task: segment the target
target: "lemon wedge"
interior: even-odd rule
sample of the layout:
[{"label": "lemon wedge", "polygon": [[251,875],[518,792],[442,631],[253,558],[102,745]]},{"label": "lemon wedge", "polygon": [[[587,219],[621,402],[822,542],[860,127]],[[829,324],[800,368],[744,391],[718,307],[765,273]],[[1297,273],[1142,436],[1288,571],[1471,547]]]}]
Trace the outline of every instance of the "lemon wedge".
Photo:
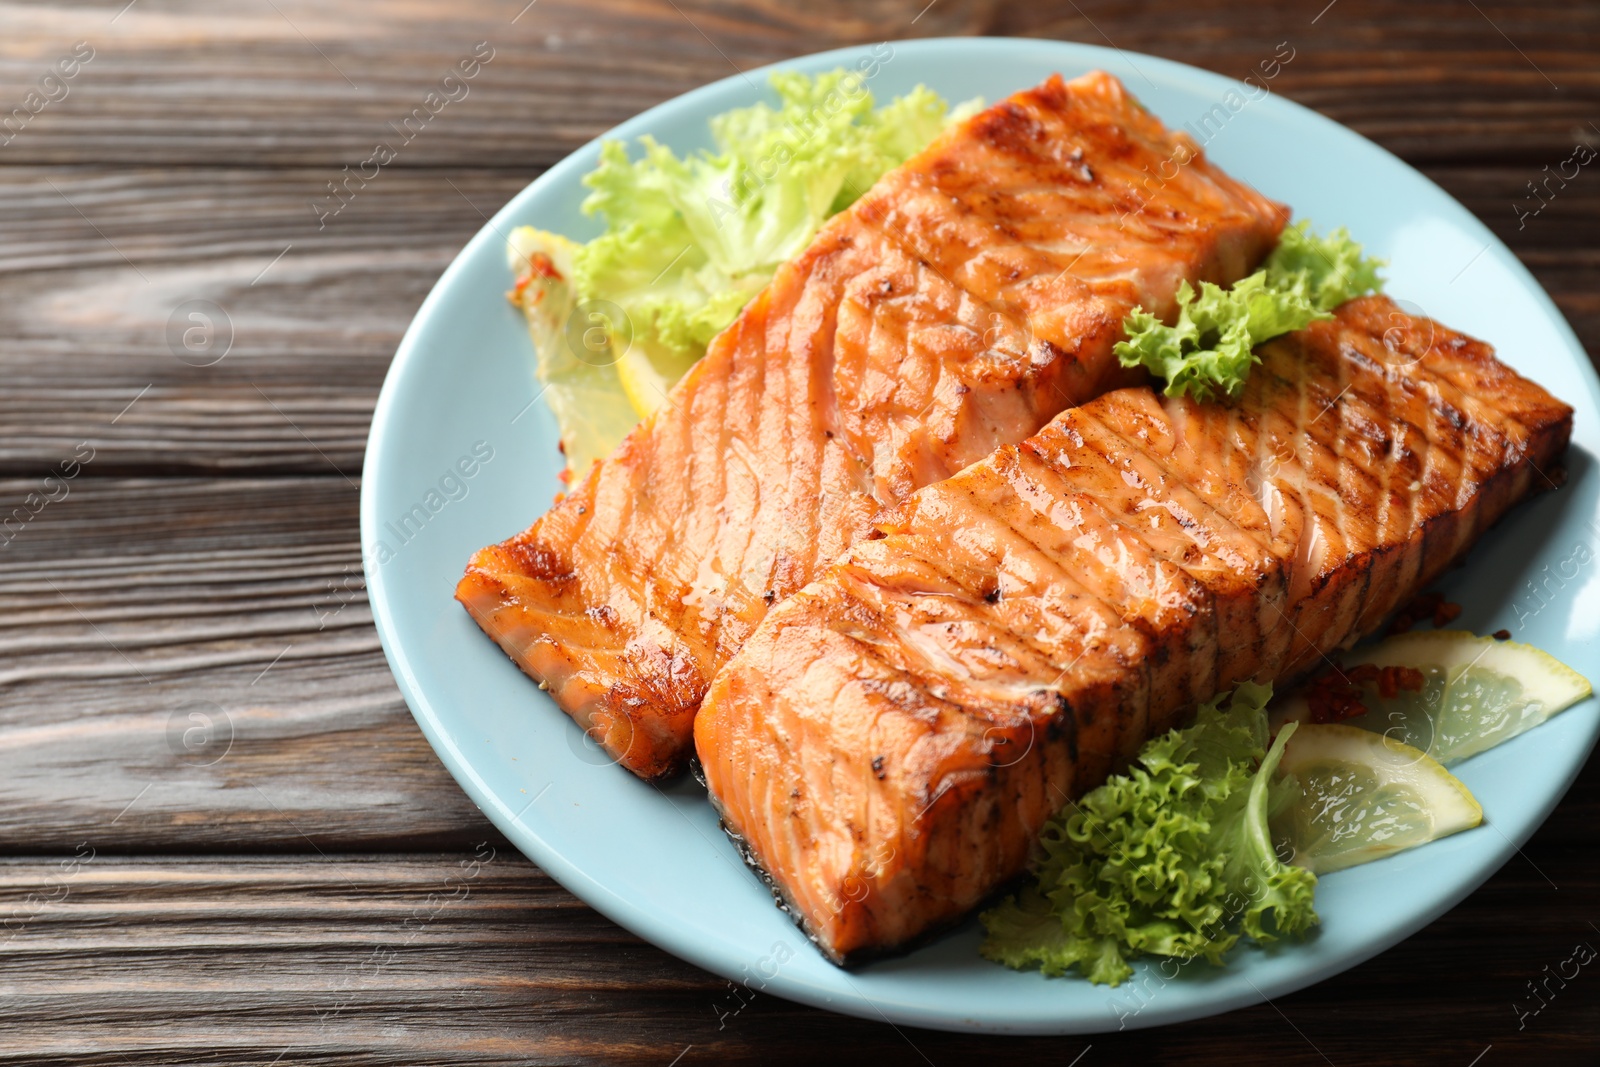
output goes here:
[{"label": "lemon wedge", "polygon": [[621,388],[639,417],[648,417],[666,402],[669,391],[697,361],[698,357],[669,352],[640,338],[629,346],[616,361],[616,372]]},{"label": "lemon wedge", "polygon": [[608,307],[579,305],[571,284],[573,258],[578,246],[564,236],[524,226],[511,232],[506,257],[519,282],[509,297],[525,316],[536,353],[537,389],[555,417],[570,471],[581,478],[593,460],[611,453],[638,421],[639,415],[616,370],[619,349],[625,350],[626,336],[619,342],[605,326],[618,315]]},{"label": "lemon wedge", "polygon": [[[1343,657],[1346,672],[1363,665],[1407,667],[1421,672],[1422,689],[1401,690],[1386,698],[1373,685],[1362,686],[1362,700],[1369,712],[1344,722],[1420,749],[1442,765],[1451,765],[1517,736],[1593,693],[1588,680],[1550,655],[1530,645],[1455,631],[1431,631],[1399,635]],[[1301,698],[1286,702],[1273,721],[1306,718],[1308,708]]]},{"label": "lemon wedge", "polygon": [[1370,731],[1343,725],[1303,724],[1287,741],[1279,770],[1295,776],[1301,787],[1301,797],[1273,818],[1274,832],[1287,838],[1294,851],[1292,862],[1319,875],[1360,864],[1479,825],[1483,811],[1468,789],[1436,761],[1418,749]]}]

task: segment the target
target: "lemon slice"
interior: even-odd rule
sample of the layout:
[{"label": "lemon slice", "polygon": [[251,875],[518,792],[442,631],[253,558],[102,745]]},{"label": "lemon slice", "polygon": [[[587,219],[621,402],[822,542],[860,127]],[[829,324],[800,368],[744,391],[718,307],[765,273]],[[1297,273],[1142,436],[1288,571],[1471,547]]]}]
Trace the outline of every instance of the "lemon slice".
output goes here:
[{"label": "lemon slice", "polygon": [[648,417],[664,404],[671,389],[697,361],[695,357],[666,351],[641,339],[629,346],[616,362],[616,373],[623,391],[639,416]]},{"label": "lemon slice", "polygon": [[574,475],[583,476],[593,460],[611,453],[638,421],[639,415],[615,369],[617,347],[604,324],[617,317],[608,306],[579,306],[570,281],[576,244],[560,235],[524,226],[511,232],[506,257],[519,283],[509,297],[524,313],[536,353],[535,369],[540,392],[556,419],[568,466]]},{"label": "lemon slice", "polygon": [[1279,769],[1298,778],[1302,792],[1300,799],[1273,818],[1275,832],[1284,834],[1294,849],[1292,862],[1319,875],[1360,864],[1479,825],[1483,811],[1464,784],[1420,750],[1370,731],[1342,725],[1304,724],[1288,739]]},{"label": "lemon slice", "polygon": [[[1372,684],[1361,687],[1368,713],[1345,722],[1421,749],[1440,763],[1448,766],[1497,745],[1537,725],[1593,693],[1588,680],[1550,655],[1530,645],[1478,636],[1462,631],[1434,631],[1402,634],[1344,657],[1345,671],[1366,664],[1415,668],[1423,674],[1423,688],[1383,697]],[[1307,711],[1302,700],[1285,709],[1286,717],[1304,718]]]}]

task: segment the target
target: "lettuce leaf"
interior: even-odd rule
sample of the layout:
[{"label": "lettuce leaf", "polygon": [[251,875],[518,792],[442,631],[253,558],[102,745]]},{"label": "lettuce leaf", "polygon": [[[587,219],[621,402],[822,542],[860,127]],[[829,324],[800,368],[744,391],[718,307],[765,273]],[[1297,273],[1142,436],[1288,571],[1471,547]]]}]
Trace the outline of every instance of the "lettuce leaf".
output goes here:
[{"label": "lettuce leaf", "polygon": [[1268,829],[1269,815],[1296,799],[1299,787],[1292,777],[1273,778],[1290,732],[1287,726],[1268,751],[1266,705],[1272,688],[1248,683],[1201,706],[1194,725],[1150,740],[1126,775],[1116,775],[1045,825],[1029,885],[980,917],[986,931],[982,954],[1007,966],[1061,976],[1074,968],[1094,983],[1116,986],[1133,974],[1129,961],[1147,953],[1219,964],[1242,936],[1266,943],[1283,934],[1302,934],[1317,922],[1313,904],[1316,875],[1278,860]]},{"label": "lettuce leaf", "polygon": [[1318,318],[1327,318],[1298,287],[1283,289],[1269,286],[1267,272],[1260,270],[1227,289],[1203,281],[1198,296],[1186,280],[1178,289],[1179,319],[1171,326],[1164,325],[1153,315],[1138,308],[1123,323],[1128,339],[1115,345],[1115,352],[1124,367],[1142,366],[1167,381],[1166,396],[1192,395],[1202,401],[1219,392],[1235,397],[1241,391],[1252,366],[1259,361],[1251,350],[1263,341],[1302,328]]},{"label": "lettuce leaf", "polygon": [[1343,226],[1322,237],[1311,233],[1308,222],[1303,220],[1282,233],[1279,244],[1264,266],[1267,286],[1304,295],[1319,311],[1329,312],[1349,299],[1382,289],[1383,281],[1378,272],[1385,261],[1363,256],[1361,245],[1355,242]]},{"label": "lettuce leaf", "polygon": [[632,159],[621,141],[603,144],[598,168],[583,180],[590,190],[582,210],[604,219],[606,232],[579,248],[574,260],[576,301],[610,300],[627,314],[634,338],[663,363],[680,371],[699,358],[708,343],[771,278],[778,266],[802,252],[828,217],[849,206],[884,173],[921,150],[948,121],[945,100],[922,86],[878,109],[861,73],[840,70],[813,76],[779,71],[770,78],[780,102],[733,110],[710,120],[715,150],[680,157],[648,136],[640,139],[642,155]]},{"label": "lettuce leaf", "polygon": [[1332,308],[1365,292],[1381,290],[1382,280],[1377,272],[1383,262],[1366,257],[1343,227],[1324,237],[1312,234],[1306,221],[1284,230],[1278,246],[1261,269],[1227,289],[1202,281],[1199,294],[1185,281],[1176,295],[1180,314],[1170,327],[1142,308],[1134,310],[1123,323],[1127,339],[1114,348],[1123,367],[1141,366],[1166,381],[1166,396],[1191,395],[1202,402],[1219,395],[1238,396],[1253,366],[1260,361],[1252,350],[1261,343],[1330,316]]}]

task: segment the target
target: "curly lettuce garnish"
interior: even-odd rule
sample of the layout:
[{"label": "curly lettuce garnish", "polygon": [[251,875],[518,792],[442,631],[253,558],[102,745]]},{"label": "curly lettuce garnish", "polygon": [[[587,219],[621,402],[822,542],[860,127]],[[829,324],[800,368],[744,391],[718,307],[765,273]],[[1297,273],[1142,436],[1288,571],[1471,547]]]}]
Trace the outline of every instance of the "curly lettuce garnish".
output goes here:
[{"label": "curly lettuce garnish", "polygon": [[1123,326],[1128,339],[1114,346],[1123,367],[1142,366],[1167,382],[1164,392],[1169,396],[1191,395],[1202,401],[1221,395],[1237,397],[1257,359],[1254,346],[1329,316],[1333,308],[1353,297],[1382,289],[1381,261],[1363,256],[1362,249],[1343,227],[1323,237],[1311,233],[1305,221],[1285,230],[1278,246],[1260,270],[1227,289],[1203,281],[1198,295],[1186,281],[1178,288],[1178,320],[1170,327],[1142,308],[1130,313]]},{"label": "curly lettuce garnish", "polygon": [[1378,273],[1385,261],[1364,256],[1362,248],[1342,226],[1324,237],[1311,233],[1305,220],[1283,231],[1278,245],[1264,266],[1267,286],[1307,297],[1319,312],[1329,312],[1349,299],[1371,292],[1381,291],[1384,282]]},{"label": "curly lettuce garnish", "polygon": [[1194,725],[1150,740],[1126,775],[1115,776],[1045,825],[1029,885],[980,917],[987,933],[982,950],[986,957],[1016,969],[1038,969],[1051,976],[1075,969],[1094,983],[1116,986],[1133,974],[1129,961],[1147,953],[1219,964],[1242,936],[1264,943],[1283,935],[1301,935],[1318,921],[1312,905],[1316,875],[1278,859],[1267,825],[1270,815],[1296,800],[1300,788],[1292,777],[1273,778],[1291,731],[1286,725],[1268,751],[1266,707],[1272,687],[1248,683],[1201,706]]}]

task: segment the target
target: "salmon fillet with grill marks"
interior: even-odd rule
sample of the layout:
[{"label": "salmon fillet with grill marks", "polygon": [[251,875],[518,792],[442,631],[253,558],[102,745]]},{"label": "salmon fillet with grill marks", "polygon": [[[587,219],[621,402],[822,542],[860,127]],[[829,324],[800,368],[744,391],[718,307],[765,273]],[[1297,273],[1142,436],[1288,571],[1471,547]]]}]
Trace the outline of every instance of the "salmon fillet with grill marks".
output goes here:
[{"label": "salmon fillet with grill marks", "polygon": [[1055,77],[954,127],[833,220],[721,336],[658,411],[530,530],[475,555],[456,593],[481,626],[625,767],[648,779],[681,771],[692,751],[692,721],[711,678],[774,604],[807,584],[819,567],[868,534],[880,509],[1037,430],[1061,409],[1133,380],[1110,351],[1134,305],[1170,315],[1181,280],[1232,282],[1251,270],[1275,242],[1287,210],[1211,168],[1186,135],[1167,131],[1107,74],[1091,74],[1067,83]]},{"label": "salmon fillet with grill marks", "polygon": [[725,824],[826,955],[844,963],[902,946],[962,915],[1021,871],[1041,825],[1201,701],[1246,679],[1286,681],[1367,632],[1454,560],[1529,490],[1543,489],[1569,438],[1571,409],[1499,363],[1488,347],[1374,297],[1349,302],[1330,320],[1270,343],[1236,403],[1164,399],[1147,387],[1122,389],[1062,414],[1038,434],[912,496],[881,539],[860,543],[770,615],[718,677],[695,724],[699,756]]}]

